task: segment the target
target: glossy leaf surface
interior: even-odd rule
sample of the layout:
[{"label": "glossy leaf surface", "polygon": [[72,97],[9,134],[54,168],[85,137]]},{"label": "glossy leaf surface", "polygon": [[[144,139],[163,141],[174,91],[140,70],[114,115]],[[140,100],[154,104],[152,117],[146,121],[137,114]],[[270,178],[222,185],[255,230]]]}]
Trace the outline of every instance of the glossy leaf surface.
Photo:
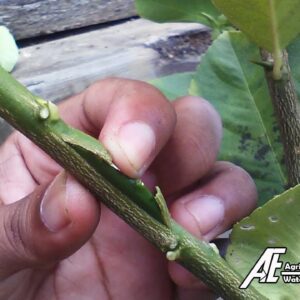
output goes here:
[{"label": "glossy leaf surface", "polygon": [[188,95],[188,91],[194,74],[193,72],[187,72],[185,73],[179,73],[160,78],[153,79],[150,83],[152,84],[163,92],[166,97],[170,100],[174,100],[179,97],[184,97],[182,96]]},{"label": "glossy leaf surface", "polygon": [[[249,42],[243,34],[237,32],[225,33],[218,38],[203,57],[191,85],[190,81],[192,77],[191,73],[176,74],[152,81],[170,100],[190,93],[205,98],[211,102],[222,116],[224,131],[224,136],[220,153],[218,159],[231,161],[245,168],[252,176],[257,184],[259,196],[259,203],[262,204],[269,199],[283,191],[286,180],[285,172],[283,167],[282,146],[279,140],[279,134],[262,68],[249,61],[253,59],[259,59],[259,51],[255,45]],[[190,83],[190,91],[188,87]]]},{"label": "glossy leaf surface", "polygon": [[295,264],[299,264],[300,260],[300,234],[299,230],[300,224],[300,184],[298,186],[278,196],[271,200],[264,206],[254,211],[251,215],[235,225],[230,238],[231,244],[227,250],[226,259],[233,269],[234,269],[245,278],[267,247],[283,247],[287,248],[286,254],[280,255],[280,261],[284,262],[281,270],[277,270],[276,275],[279,276],[279,281],[275,284],[259,284],[257,279],[253,280],[253,285],[258,289],[260,293],[273,300],[286,299],[298,299],[300,294],[300,284],[288,284],[284,283],[280,273],[287,262]]},{"label": "glossy leaf surface", "polygon": [[209,100],[221,114],[224,127],[224,135],[221,152],[220,159],[229,160],[241,166],[249,172],[255,180],[258,187],[261,204],[281,192],[286,182],[285,173],[283,167],[282,146],[279,140],[279,134],[264,74],[263,68],[251,63],[251,60],[259,60],[260,56],[259,49],[253,44],[241,32],[228,32],[223,34],[216,40],[202,59],[191,85],[190,92],[194,95],[199,95]]},{"label": "glossy leaf surface", "polygon": [[259,46],[271,52],[284,48],[297,36],[300,31],[300,19],[299,15],[300,7],[300,0],[229,0],[213,0],[213,2],[232,23],[240,29],[254,42]]}]

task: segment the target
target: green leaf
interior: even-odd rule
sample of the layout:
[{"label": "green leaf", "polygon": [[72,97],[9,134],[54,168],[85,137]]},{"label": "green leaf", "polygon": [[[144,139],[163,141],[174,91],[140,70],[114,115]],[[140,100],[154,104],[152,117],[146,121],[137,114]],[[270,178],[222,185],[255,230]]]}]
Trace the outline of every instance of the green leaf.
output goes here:
[{"label": "green leaf", "polygon": [[0,26],[0,64],[6,71],[11,72],[17,62],[19,54],[17,46],[13,37],[5,26]]},{"label": "green leaf", "polygon": [[298,36],[298,37],[288,48],[289,59],[289,63],[291,68],[291,71],[295,85],[296,91],[298,96],[298,100],[300,100],[300,36]]},{"label": "green leaf", "polygon": [[[267,247],[286,247],[288,252],[280,257],[280,261],[283,261],[283,268],[286,262],[297,264],[300,262],[300,233],[299,229],[300,225],[300,184],[271,200],[264,206],[256,210],[249,216],[234,226],[233,231],[230,238],[231,242],[227,250],[226,259],[230,266],[245,278],[261,255]],[[300,284],[289,284],[283,283],[281,277],[276,284],[259,284],[256,279],[252,283],[262,294],[273,300],[280,299],[299,299],[300,291]]]},{"label": "green leaf", "polygon": [[259,49],[253,44],[240,32],[227,32],[219,36],[202,59],[190,89],[190,94],[201,96],[209,100],[216,108],[222,116],[224,131],[224,136],[221,148],[220,159],[233,162],[241,166],[251,174],[257,185],[261,204],[275,195],[281,193],[286,182],[285,173],[282,166],[282,146],[279,140],[279,134],[276,124],[267,85],[265,80],[263,68],[249,62],[260,59]]},{"label": "green leaf", "polygon": [[207,26],[214,27],[214,23],[216,19],[220,14],[214,6],[210,0],[188,0],[184,1],[180,0],[135,0],[136,7],[138,14],[145,18],[150,19],[157,22],[170,22],[174,21],[189,22],[198,22]]},{"label": "green leaf", "polygon": [[254,42],[259,46],[273,53],[275,53],[284,48],[297,36],[300,31],[300,19],[299,15],[300,7],[300,0],[241,0],[213,0],[213,2],[232,23],[240,29]]},{"label": "green leaf", "polygon": [[189,87],[194,74],[194,73],[190,72],[187,72],[183,73],[179,73],[160,78],[155,79],[149,82],[153,85],[162,91],[166,97],[170,100],[174,100],[179,97],[182,97],[188,94]]}]

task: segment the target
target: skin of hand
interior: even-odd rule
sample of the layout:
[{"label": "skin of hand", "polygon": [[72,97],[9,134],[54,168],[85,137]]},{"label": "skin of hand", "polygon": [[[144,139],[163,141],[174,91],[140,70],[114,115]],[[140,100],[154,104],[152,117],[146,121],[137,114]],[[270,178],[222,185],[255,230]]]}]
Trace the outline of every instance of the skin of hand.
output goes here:
[{"label": "skin of hand", "polygon": [[[215,299],[208,288],[176,263],[168,263],[163,255],[108,209],[100,204],[77,182],[58,165],[20,133],[14,132],[0,148],[0,299],[57,299],[61,300],[102,299],[132,300],[137,299],[162,300],[175,299],[184,300]],[[111,78],[96,83],[80,94],[62,103],[59,107],[61,116],[67,123],[101,140],[112,155],[115,163],[123,172],[132,177],[141,177],[151,189],[156,185],[160,186],[167,199],[172,216],[184,227],[200,239],[210,240],[226,230],[234,223],[251,212],[256,204],[257,195],[255,186],[249,175],[242,169],[228,162],[216,162],[222,134],[220,117],[211,105],[203,99],[194,97],[183,97],[171,103],[156,89],[142,82],[123,79]]]}]

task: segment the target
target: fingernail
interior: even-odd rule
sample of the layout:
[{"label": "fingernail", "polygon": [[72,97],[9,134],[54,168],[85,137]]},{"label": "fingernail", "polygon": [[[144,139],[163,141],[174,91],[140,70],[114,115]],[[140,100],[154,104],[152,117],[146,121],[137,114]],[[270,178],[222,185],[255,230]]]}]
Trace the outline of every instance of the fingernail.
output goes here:
[{"label": "fingernail", "polygon": [[66,192],[66,187],[67,175],[64,171],[57,175],[56,177],[46,190],[43,197],[41,204],[40,209],[41,218],[43,222],[48,229],[53,232],[57,232],[67,226],[71,221],[68,215],[68,212],[66,204],[67,199]]},{"label": "fingernail", "polygon": [[213,196],[209,195],[196,199],[194,199],[184,203],[184,205],[187,211],[194,219],[197,224],[198,231],[197,236],[200,238],[206,235],[211,232],[219,225],[223,222],[225,213],[223,202],[220,198]]},{"label": "fingernail", "polygon": [[134,123],[129,123],[122,126],[118,134],[118,142],[120,147],[124,153],[128,160],[131,165],[137,173],[138,175],[142,175],[150,163],[150,157],[155,147],[155,135],[151,127],[145,123],[139,122],[132,122]]}]

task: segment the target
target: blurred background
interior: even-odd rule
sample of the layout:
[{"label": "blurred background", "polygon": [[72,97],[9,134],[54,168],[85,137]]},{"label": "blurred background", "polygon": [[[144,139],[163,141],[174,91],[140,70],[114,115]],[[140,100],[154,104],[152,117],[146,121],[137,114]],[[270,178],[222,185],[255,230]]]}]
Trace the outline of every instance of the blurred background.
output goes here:
[{"label": "blurred background", "polygon": [[[155,78],[164,76],[177,72],[193,71],[198,63],[201,55],[207,48],[211,42],[209,30],[204,26],[199,24],[158,24],[139,18],[136,14],[133,0],[54,0],[46,1],[24,0],[1,0],[0,5],[0,24],[8,27],[14,36],[20,49],[20,58],[13,72],[14,76],[29,88],[32,92],[48,100],[56,102],[81,91],[95,81],[108,76],[116,76],[149,81]],[[0,143],[4,140],[11,129],[1,120],[0,125]]]}]

